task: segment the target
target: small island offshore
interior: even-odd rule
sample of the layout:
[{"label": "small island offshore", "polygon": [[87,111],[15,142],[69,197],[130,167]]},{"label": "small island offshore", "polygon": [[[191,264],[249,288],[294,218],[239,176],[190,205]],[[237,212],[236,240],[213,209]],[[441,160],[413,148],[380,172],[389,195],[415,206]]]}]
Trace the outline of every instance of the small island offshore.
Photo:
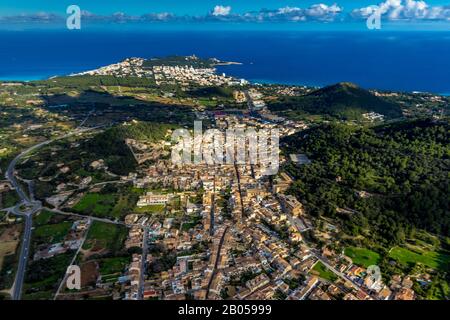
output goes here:
[{"label": "small island offshore", "polygon": [[[79,300],[83,299],[238,300],[382,300],[449,299],[450,232],[449,193],[448,187],[450,162],[450,99],[442,95],[365,89],[353,83],[343,82],[322,87],[255,83],[218,73],[216,67],[240,63],[193,56],[171,56],[163,58],[131,58],[89,71],[37,81],[9,81],[0,83],[0,171],[4,177],[0,183],[0,296],[6,299]],[[200,119],[204,129],[226,130],[231,128],[276,129],[280,132],[279,170],[276,175],[264,176],[259,165],[220,164],[216,165],[197,164],[178,166],[171,162],[171,133],[180,128],[191,130]],[[79,266],[82,274],[80,290],[66,289],[66,268],[75,263]],[[376,278],[370,275],[375,265],[380,270]]]}]

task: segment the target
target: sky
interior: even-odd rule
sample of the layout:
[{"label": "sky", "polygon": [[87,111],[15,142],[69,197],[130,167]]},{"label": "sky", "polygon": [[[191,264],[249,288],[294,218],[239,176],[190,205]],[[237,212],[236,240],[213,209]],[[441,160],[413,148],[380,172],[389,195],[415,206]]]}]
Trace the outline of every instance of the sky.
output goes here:
[{"label": "sky", "polygon": [[119,24],[122,29],[133,25],[142,27],[151,23],[169,27],[173,25],[188,25],[208,29],[213,24],[243,29],[247,25],[256,25],[260,28],[271,26],[289,29],[303,27],[326,29],[364,27],[367,19],[374,11],[373,5],[377,5],[386,25],[401,29],[417,29],[450,31],[450,0],[336,0],[332,1],[320,0],[0,0],[0,29],[12,26],[65,26],[66,10],[68,6],[74,4],[79,6],[83,13],[83,22],[112,27]]},{"label": "sky", "polygon": [[[117,12],[124,12],[128,14],[143,14],[153,12],[169,12],[180,15],[200,15],[205,14],[212,10],[216,5],[227,6],[231,6],[233,12],[240,13],[259,10],[263,8],[270,9],[276,9],[284,7],[308,7],[315,4],[323,3],[329,5],[336,4],[347,9],[359,8],[380,3],[383,1],[369,0],[337,0],[333,1],[319,0],[227,0],[223,1],[217,0],[2,0],[0,4],[0,9],[1,15],[40,12],[64,13],[68,5],[75,4],[86,10],[100,14],[111,14]],[[430,5],[450,5],[450,1],[434,0],[427,0],[426,3]]]}]

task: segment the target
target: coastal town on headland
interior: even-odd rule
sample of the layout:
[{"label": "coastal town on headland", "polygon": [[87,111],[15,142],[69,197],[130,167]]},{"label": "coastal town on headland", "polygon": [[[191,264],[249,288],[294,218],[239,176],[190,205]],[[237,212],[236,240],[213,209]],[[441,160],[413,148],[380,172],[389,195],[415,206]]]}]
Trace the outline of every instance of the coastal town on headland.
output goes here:
[{"label": "coastal town on headland", "polygon": [[[436,219],[448,219],[448,212],[437,205],[429,209],[421,205],[406,208],[397,206],[398,202],[424,191],[441,200],[441,189],[430,191],[420,184],[422,175],[429,173],[419,165],[427,162],[437,168],[429,178],[437,189],[448,177],[450,98],[430,93],[412,93],[365,90],[352,83],[341,83],[323,88],[260,84],[217,73],[216,66],[228,64],[219,60],[190,56],[148,59],[134,58],[94,70],[41,81],[0,83],[1,122],[0,203],[0,294],[5,299],[217,300],[389,300],[448,299],[450,294],[448,278],[450,259],[448,226],[436,227]],[[272,175],[265,175],[266,167],[260,163],[181,164],[172,162],[172,133],[181,127],[192,133],[194,121],[201,121],[204,129],[216,129],[223,133],[230,129],[279,130],[278,171]],[[66,289],[66,268],[77,264],[81,271],[81,290]],[[427,131],[422,137],[413,127],[420,127]],[[224,149],[236,151],[233,145],[224,144]],[[381,150],[386,150],[386,160],[380,160]],[[445,206],[445,199],[435,202]],[[432,209],[436,216],[425,214]]]}]

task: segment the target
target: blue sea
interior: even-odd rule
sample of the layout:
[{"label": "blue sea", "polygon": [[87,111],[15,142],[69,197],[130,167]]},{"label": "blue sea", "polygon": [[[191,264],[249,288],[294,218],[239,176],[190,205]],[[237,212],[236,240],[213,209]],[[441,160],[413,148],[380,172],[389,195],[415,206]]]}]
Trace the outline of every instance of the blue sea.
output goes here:
[{"label": "blue sea", "polygon": [[343,81],[354,82],[365,88],[408,91],[425,91],[439,93],[450,93],[450,32],[380,32],[272,31],[128,31],[0,31],[0,80],[34,80],[88,70],[116,62],[131,56],[147,58],[171,55],[196,55],[202,57],[215,57],[222,60],[241,62],[242,65],[220,67],[220,72],[255,82],[322,86]]}]

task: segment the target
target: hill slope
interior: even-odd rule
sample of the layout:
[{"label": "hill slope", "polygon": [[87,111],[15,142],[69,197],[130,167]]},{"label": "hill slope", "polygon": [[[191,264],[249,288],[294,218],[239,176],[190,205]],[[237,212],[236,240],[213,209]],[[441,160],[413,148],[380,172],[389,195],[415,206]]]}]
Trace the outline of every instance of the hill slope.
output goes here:
[{"label": "hill slope", "polygon": [[[450,236],[449,189],[450,148],[448,142],[450,138],[450,125],[449,121],[436,122],[429,120],[415,120],[372,128],[361,128],[345,125],[327,125],[311,129],[285,138],[283,142],[287,145],[287,152],[304,153],[312,160],[311,164],[298,167],[289,164],[287,170],[297,179],[291,191],[300,198],[313,214],[339,217],[346,227],[346,231],[353,235],[364,234],[386,244],[401,243],[412,230],[412,226],[447,236]],[[348,216],[341,214],[338,208],[352,210],[352,215]]]},{"label": "hill slope", "polygon": [[125,143],[125,139],[129,138],[137,140],[143,140],[149,142],[156,142],[165,139],[167,131],[176,127],[174,125],[145,122],[138,122],[134,123],[123,124],[110,128],[86,141],[82,147],[92,155],[96,155],[94,159],[103,158],[109,166],[111,172],[121,175],[125,175],[136,168],[136,162],[130,150]]},{"label": "hill slope", "polygon": [[282,111],[288,109],[301,113],[329,115],[335,117],[347,119],[359,119],[363,113],[371,112],[372,111],[384,115],[388,118],[393,118],[400,117],[402,113],[399,105],[385,100],[375,95],[369,91],[361,88],[354,84],[343,82],[320,89],[303,96],[295,97],[287,97],[270,105],[269,108],[274,111]]}]

